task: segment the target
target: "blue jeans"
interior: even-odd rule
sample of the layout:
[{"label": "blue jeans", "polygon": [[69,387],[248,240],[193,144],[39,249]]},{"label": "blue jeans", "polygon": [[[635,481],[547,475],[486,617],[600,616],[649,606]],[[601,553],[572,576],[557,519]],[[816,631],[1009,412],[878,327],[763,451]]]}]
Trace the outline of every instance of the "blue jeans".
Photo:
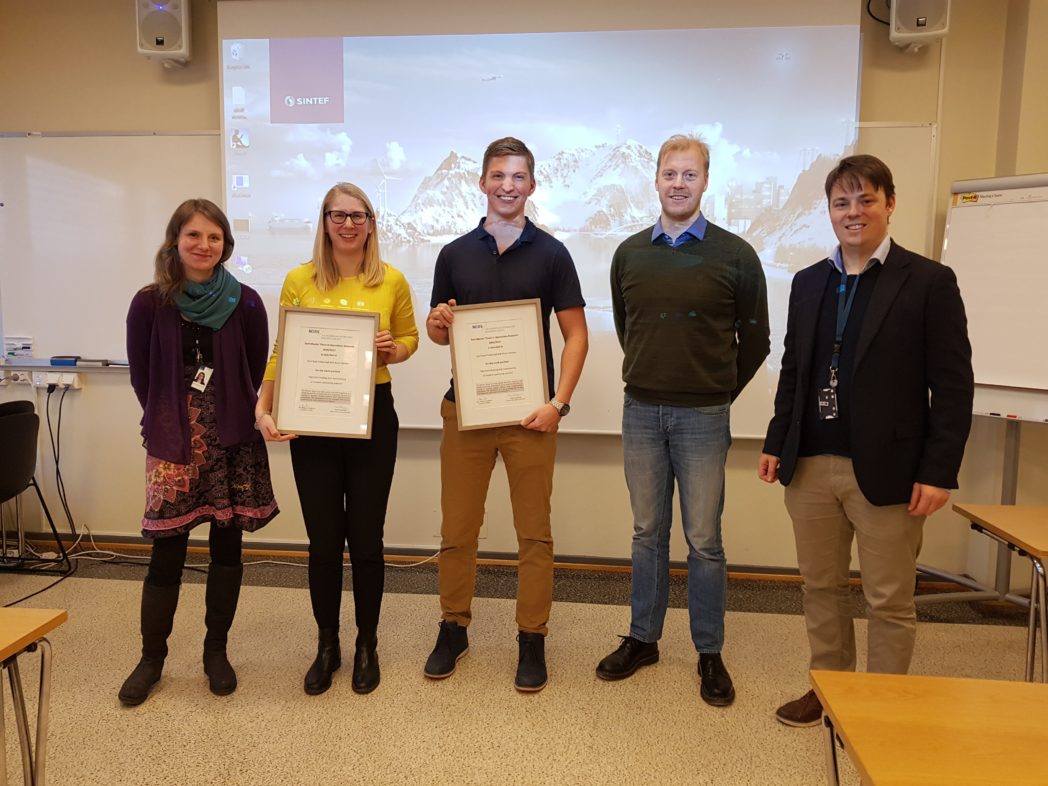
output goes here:
[{"label": "blue jeans", "polygon": [[646,404],[625,396],[623,414],[623,439],[625,474],[634,518],[632,549],[631,619],[630,636],[646,643],[660,640],[668,602],[669,550],[674,481],[678,483],[684,532],[688,545],[688,601],[692,639],[698,653],[719,653],[723,646],[727,570],[721,535],[726,453],[731,443],[728,404],[696,408]]}]

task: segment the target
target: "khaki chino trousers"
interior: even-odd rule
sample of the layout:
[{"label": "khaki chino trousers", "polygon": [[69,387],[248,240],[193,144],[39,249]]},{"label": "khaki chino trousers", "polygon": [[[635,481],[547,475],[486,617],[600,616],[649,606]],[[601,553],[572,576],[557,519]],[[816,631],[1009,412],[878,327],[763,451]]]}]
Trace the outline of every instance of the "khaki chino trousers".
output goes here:
[{"label": "khaki chino trousers", "polygon": [[917,556],[921,546],[924,517],[909,516],[906,505],[874,506],[860,491],[850,459],[838,456],[822,455],[798,459],[794,477],[785,490],[785,503],[794,525],[799,569],[803,579],[803,607],[811,651],[811,669],[855,670],[856,649],[849,581],[852,539],[856,539],[863,590],[867,606],[868,626],[867,671],[906,674],[910,664],[916,636],[916,613],[914,599]]},{"label": "khaki chino trousers", "polygon": [[516,620],[519,631],[545,634],[552,604],[554,558],[550,517],[553,474],[556,450],[556,434],[533,431],[516,425],[459,432],[455,404],[445,399],[441,403],[443,430],[441,449],[442,512],[441,545],[438,559],[441,608],[443,620],[468,626],[471,620],[471,603],[474,593],[479,532],[484,521],[486,496],[497,455],[501,455],[506,468],[519,554]]}]

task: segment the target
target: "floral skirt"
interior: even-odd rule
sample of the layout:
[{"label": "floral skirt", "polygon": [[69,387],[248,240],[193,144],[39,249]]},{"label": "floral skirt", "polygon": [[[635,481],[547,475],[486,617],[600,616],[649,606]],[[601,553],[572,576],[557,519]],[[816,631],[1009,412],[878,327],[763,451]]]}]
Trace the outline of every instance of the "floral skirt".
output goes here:
[{"label": "floral skirt", "polygon": [[[262,438],[225,449],[220,445],[215,414],[215,378],[213,377],[204,392],[190,388],[187,394],[191,444],[190,464],[179,464],[147,455],[146,468],[146,508],[142,523],[142,535],[149,538],[183,535],[203,523],[255,532],[279,513],[272,489],[267,451]],[[196,367],[186,367],[187,388],[196,373]]]}]

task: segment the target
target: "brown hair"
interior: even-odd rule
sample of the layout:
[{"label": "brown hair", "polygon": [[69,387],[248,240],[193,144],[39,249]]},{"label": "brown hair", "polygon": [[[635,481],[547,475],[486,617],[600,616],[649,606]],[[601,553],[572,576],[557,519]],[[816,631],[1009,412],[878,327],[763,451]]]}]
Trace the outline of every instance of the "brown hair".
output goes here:
[{"label": "brown hair", "polygon": [[702,156],[706,173],[708,177],[710,161],[710,151],[708,145],[701,139],[692,135],[675,134],[667,139],[660,148],[657,159],[656,175],[661,168],[661,162],[665,154],[672,152],[679,152],[695,148]]},{"label": "brown hair", "polygon": [[491,142],[485,151],[482,164],[482,179],[486,176],[491,159],[498,157],[511,156],[521,156],[526,159],[531,179],[535,181],[535,159],[533,154],[523,141],[512,137],[504,137]]},{"label": "brown hair", "polygon": [[834,186],[839,184],[844,187],[861,190],[864,179],[876,190],[882,190],[887,201],[895,197],[895,189],[891,171],[883,161],[871,155],[861,154],[842,158],[826,177],[825,184],[825,192],[828,200]]},{"label": "brown hair", "polygon": [[358,199],[363,203],[372,223],[371,231],[365,240],[363,265],[364,285],[368,287],[380,286],[384,279],[384,267],[380,256],[378,232],[374,209],[369,199],[363,190],[354,184],[345,182],[335,184],[327,193],[322,202],[316,233],[312,260],[315,268],[314,280],[320,290],[329,291],[340,283],[340,275],[332,252],[331,241],[326,230],[326,214],[335,198],[339,194]]},{"label": "brown hair", "polygon": [[167,225],[164,242],[158,250],[155,259],[154,285],[159,292],[164,302],[171,302],[175,295],[182,290],[185,279],[185,273],[178,250],[179,236],[184,225],[198,214],[215,224],[223,231],[223,251],[218,264],[224,264],[232,254],[234,243],[228,219],[220,208],[209,200],[201,198],[187,199],[177,207]]}]

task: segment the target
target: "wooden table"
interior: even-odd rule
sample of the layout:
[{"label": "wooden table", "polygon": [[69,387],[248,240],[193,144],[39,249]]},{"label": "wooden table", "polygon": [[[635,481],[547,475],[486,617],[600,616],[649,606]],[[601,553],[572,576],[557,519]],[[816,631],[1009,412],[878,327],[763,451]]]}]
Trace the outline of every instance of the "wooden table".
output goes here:
[{"label": "wooden table", "polygon": [[1048,701],[1048,684],[952,678],[823,671],[811,671],[811,683],[824,708],[824,721],[829,730],[828,783],[838,784],[835,737],[839,739],[865,783],[890,786],[1007,784],[1011,786],[1048,783],[1048,721],[1044,720]]},{"label": "wooden table", "polygon": [[1045,560],[1048,556],[1048,506],[989,505],[955,504],[952,509],[968,519],[974,528],[1006,544],[1011,548],[1030,558],[1032,564],[1027,646],[1026,680],[1031,681],[1033,677],[1039,627],[1041,647],[1041,682],[1045,681],[1048,675],[1045,664],[1048,659],[1048,617],[1045,612],[1048,601],[1048,585],[1045,572]]},{"label": "wooden table", "polygon": [[[51,684],[51,645],[44,636],[67,620],[67,614],[65,610],[18,608],[0,608],[0,663],[8,673],[12,694],[12,699],[21,748],[24,785],[45,786],[45,767]],[[41,656],[39,698],[37,708],[37,719],[35,755],[30,740],[25,701],[18,665],[18,657],[25,652],[38,650]],[[0,786],[7,786],[6,753],[2,683],[0,678]]]}]

